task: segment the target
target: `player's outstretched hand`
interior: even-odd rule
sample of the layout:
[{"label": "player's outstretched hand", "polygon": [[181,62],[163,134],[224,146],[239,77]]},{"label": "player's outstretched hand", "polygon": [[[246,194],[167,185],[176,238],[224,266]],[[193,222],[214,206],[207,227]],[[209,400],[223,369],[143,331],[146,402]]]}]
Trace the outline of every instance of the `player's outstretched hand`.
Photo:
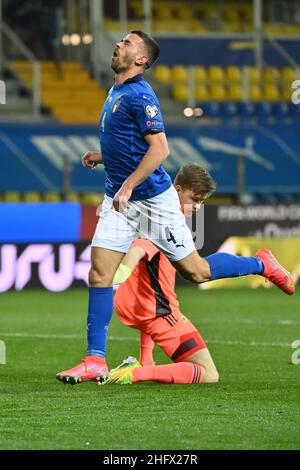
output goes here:
[{"label": "player's outstretched hand", "polygon": [[128,202],[132,194],[132,189],[127,186],[124,183],[119,190],[115,195],[113,199],[112,205],[115,210],[122,213],[125,209],[129,207],[129,206]]},{"label": "player's outstretched hand", "polygon": [[81,160],[84,167],[87,167],[93,170],[96,169],[96,166],[101,163],[102,163],[102,156],[100,152],[92,151],[88,151],[82,156]]}]

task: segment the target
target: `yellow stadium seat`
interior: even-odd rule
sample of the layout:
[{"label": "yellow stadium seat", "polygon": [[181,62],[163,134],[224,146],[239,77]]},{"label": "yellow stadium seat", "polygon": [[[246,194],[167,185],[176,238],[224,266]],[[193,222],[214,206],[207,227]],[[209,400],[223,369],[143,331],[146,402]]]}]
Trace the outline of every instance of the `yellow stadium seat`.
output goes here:
[{"label": "yellow stadium seat", "polygon": [[[106,91],[100,88],[99,85],[81,65],[80,62],[62,62],[57,65],[54,62],[46,61],[41,63],[41,98],[43,105],[47,106],[58,120],[63,123],[72,123],[76,124],[85,123],[90,123],[95,124],[98,120],[100,110],[106,98]],[[27,62],[23,61],[14,61],[11,64],[24,82],[31,86],[32,82],[32,66]]]},{"label": "yellow stadium seat", "polygon": [[236,5],[225,5],[224,8],[224,17],[225,21],[227,21],[233,23],[239,22],[240,18],[239,14],[239,10],[238,10]]},{"label": "yellow stadium seat", "polygon": [[210,98],[208,89],[206,86],[197,84],[195,90],[195,96],[197,101],[206,101]]},{"label": "yellow stadium seat", "polygon": [[201,66],[195,66],[194,69],[194,76],[196,83],[199,82],[205,82],[207,79],[207,72],[205,68]]},{"label": "yellow stadium seat", "polygon": [[247,70],[249,82],[252,84],[259,84],[261,80],[261,75],[259,71],[256,67],[247,67],[246,70]]},{"label": "yellow stadium seat", "polygon": [[67,201],[72,202],[80,202],[80,195],[76,192],[71,192],[67,193],[64,199]]},{"label": "yellow stadium seat", "polygon": [[173,86],[172,93],[173,98],[177,101],[186,102],[188,98],[188,89],[186,85],[182,84],[177,84]]},{"label": "yellow stadium seat", "polygon": [[40,194],[37,192],[26,192],[24,195],[24,201],[27,202],[41,202],[42,199],[41,198]]},{"label": "yellow stadium seat", "polygon": [[220,84],[215,84],[210,87],[210,91],[211,99],[214,101],[222,101],[226,100],[226,90],[224,86]]},{"label": "yellow stadium seat", "polygon": [[285,67],[281,69],[281,75],[280,73],[281,79],[282,81],[290,83],[296,79],[296,74],[297,76],[296,70],[290,67]]},{"label": "yellow stadium seat", "polygon": [[162,83],[170,83],[171,81],[171,73],[170,68],[164,65],[159,65],[155,67],[153,75],[153,78]]},{"label": "yellow stadium seat", "polygon": [[278,69],[274,67],[267,67],[269,68],[265,68],[263,72],[263,82],[271,83],[275,83],[279,81],[280,77],[280,73]]},{"label": "yellow stadium seat", "polygon": [[242,80],[242,75],[241,70],[239,67],[235,66],[228,66],[226,69],[225,74],[226,72],[226,79],[230,82],[241,82]]},{"label": "yellow stadium seat", "polygon": [[3,201],[6,202],[20,202],[21,200],[20,194],[18,192],[10,191],[6,191],[8,192],[4,192],[3,197]]},{"label": "yellow stadium seat", "polygon": [[282,88],[281,94],[281,98],[285,101],[291,102],[293,90],[290,85],[286,83]]},{"label": "yellow stadium seat", "polygon": [[60,194],[56,192],[48,192],[44,193],[44,201],[49,202],[59,202],[61,199]]},{"label": "yellow stadium seat", "polygon": [[173,67],[171,73],[172,80],[175,82],[186,82],[188,79],[188,75],[187,68],[181,65],[177,65]]},{"label": "yellow stadium seat", "polygon": [[103,197],[101,194],[95,193],[84,193],[81,199],[82,204],[87,205],[92,205],[97,206],[103,201]]},{"label": "yellow stadium seat", "polygon": [[244,4],[240,4],[239,7],[241,18],[244,21],[249,23],[253,21],[253,6],[251,5]]},{"label": "yellow stadium seat", "polygon": [[224,82],[225,78],[225,74],[223,68],[219,66],[210,66],[208,69],[208,77],[211,83],[212,82]]},{"label": "yellow stadium seat", "polygon": [[249,100],[252,101],[258,101],[262,99],[262,95],[260,87],[257,85],[250,85],[249,90]]},{"label": "yellow stadium seat", "polygon": [[263,98],[268,101],[276,101],[280,100],[280,95],[279,90],[277,86],[272,84],[268,84],[263,87]]},{"label": "yellow stadium seat", "polygon": [[166,5],[155,5],[154,3],[153,8],[153,17],[162,20],[167,20],[172,19],[172,9],[170,8]]},{"label": "yellow stadium seat", "polygon": [[185,20],[189,20],[193,18],[193,12],[191,8],[188,7],[190,6],[183,4],[178,4],[174,3],[172,9],[175,15],[180,21]]},{"label": "yellow stadium seat", "polygon": [[228,87],[228,97],[230,100],[237,101],[241,101],[243,98],[243,91],[242,86],[238,85],[232,85]]}]

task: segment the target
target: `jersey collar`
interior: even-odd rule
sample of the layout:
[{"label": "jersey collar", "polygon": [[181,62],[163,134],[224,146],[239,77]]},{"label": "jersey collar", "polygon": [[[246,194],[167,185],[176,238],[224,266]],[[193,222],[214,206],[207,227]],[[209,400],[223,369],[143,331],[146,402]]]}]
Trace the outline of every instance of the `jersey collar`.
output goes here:
[{"label": "jersey collar", "polygon": [[141,73],[136,75],[135,76],[128,79],[124,82],[122,84],[116,85],[115,83],[114,87],[118,87],[126,84],[133,83],[140,81],[145,80],[144,75],[145,74]]}]

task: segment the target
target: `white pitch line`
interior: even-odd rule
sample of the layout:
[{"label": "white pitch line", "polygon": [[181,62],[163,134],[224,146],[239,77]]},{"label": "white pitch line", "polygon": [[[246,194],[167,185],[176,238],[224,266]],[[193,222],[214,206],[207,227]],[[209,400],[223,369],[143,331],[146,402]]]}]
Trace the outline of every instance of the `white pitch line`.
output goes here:
[{"label": "white pitch line", "polygon": [[[208,344],[241,346],[254,347],[278,347],[291,348],[291,343],[275,342],[257,342],[255,341],[247,342],[232,340],[205,340]],[[19,333],[0,333],[0,338],[5,337],[17,337],[43,339],[80,339],[80,340],[84,339],[84,336],[78,335],[51,334],[37,334]],[[109,336],[108,339],[112,341],[139,341],[139,337],[117,336]]]}]

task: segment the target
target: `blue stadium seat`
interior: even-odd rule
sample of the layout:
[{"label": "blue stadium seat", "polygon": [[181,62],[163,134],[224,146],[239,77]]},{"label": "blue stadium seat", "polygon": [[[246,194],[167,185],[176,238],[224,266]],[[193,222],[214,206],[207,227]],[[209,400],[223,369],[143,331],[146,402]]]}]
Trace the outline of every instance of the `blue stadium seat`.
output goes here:
[{"label": "blue stadium seat", "polygon": [[292,116],[295,117],[300,117],[300,104],[293,104],[293,102],[290,106],[290,111]]},{"label": "blue stadium seat", "polygon": [[256,115],[259,117],[268,117],[272,115],[272,107],[270,102],[264,101],[260,101],[256,103],[255,102],[255,107]]},{"label": "blue stadium seat", "polygon": [[203,116],[206,117],[215,117],[219,116],[220,112],[220,104],[215,102],[206,102],[201,106],[203,110]]},{"label": "blue stadium seat", "polygon": [[228,117],[237,116],[239,113],[239,108],[238,103],[232,102],[222,102],[224,103],[220,103],[220,115]]},{"label": "blue stadium seat", "polygon": [[288,117],[290,114],[290,107],[288,103],[286,102],[281,101],[279,102],[274,102],[272,108],[273,106],[273,114],[277,117]]},{"label": "blue stadium seat", "polygon": [[241,102],[240,105],[239,109],[241,117],[251,117],[255,116],[255,107],[253,102]]}]

